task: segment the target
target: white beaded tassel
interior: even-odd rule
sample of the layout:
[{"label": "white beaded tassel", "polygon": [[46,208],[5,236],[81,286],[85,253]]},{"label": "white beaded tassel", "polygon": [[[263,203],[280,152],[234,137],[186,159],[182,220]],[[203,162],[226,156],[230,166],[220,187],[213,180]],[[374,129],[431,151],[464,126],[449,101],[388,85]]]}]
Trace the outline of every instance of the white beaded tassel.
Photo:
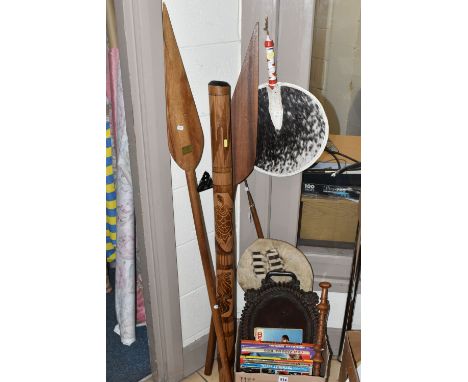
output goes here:
[{"label": "white beaded tassel", "polygon": [[265,20],[265,27],[264,29],[267,35],[264,44],[266,51],[266,55],[268,70],[268,85],[267,89],[269,102],[269,113],[276,131],[280,130],[282,126],[283,116],[283,110],[280,86],[277,82],[274,47],[274,41],[270,38],[268,30],[268,17]]}]

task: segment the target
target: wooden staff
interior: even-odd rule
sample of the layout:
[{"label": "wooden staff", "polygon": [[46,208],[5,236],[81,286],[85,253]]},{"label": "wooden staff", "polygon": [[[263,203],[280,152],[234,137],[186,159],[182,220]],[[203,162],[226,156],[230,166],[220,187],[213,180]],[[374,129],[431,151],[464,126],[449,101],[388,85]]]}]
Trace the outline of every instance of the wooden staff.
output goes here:
[{"label": "wooden staff", "polygon": [[326,327],[326,323],[329,310],[328,294],[328,290],[332,285],[328,282],[322,282],[318,285],[322,288],[321,300],[317,307],[319,311],[319,321],[317,327],[318,329],[317,334],[317,338],[315,346],[315,354],[313,360],[313,376],[319,376],[321,367],[323,360],[322,351],[326,345],[325,341]]},{"label": "wooden staff", "polygon": [[[214,360],[216,337],[214,329],[213,323],[211,320],[206,356],[204,374],[207,375],[211,375]],[[245,189],[249,203],[249,207],[253,218],[256,231],[258,238],[264,238],[264,235],[253,198],[249,190],[247,180],[244,181]]]},{"label": "wooden staff", "polygon": [[213,197],[214,203],[215,235],[217,292],[217,297],[223,324],[223,328],[229,362],[231,366],[234,361],[235,329],[235,270],[235,262],[233,230],[233,204],[232,149],[230,114],[230,96],[231,88],[226,82],[212,81],[208,85],[209,91],[210,119],[211,126]]},{"label": "wooden staff", "polygon": [[[232,121],[232,183],[234,188],[240,183],[246,179],[253,170],[256,157],[257,133],[258,101],[258,23],[256,23],[244,59],[241,70],[232,99],[232,107],[230,116]],[[214,359],[216,338],[213,323],[211,323],[204,371],[205,375],[211,375]],[[214,136],[212,131],[212,146]],[[213,165],[213,179],[215,170]],[[254,216],[258,216],[255,209]],[[252,198],[248,196],[250,201]],[[252,202],[249,203],[254,206]]]},{"label": "wooden staff", "polygon": [[259,218],[257,212],[255,204],[252,196],[250,192],[247,180],[245,180],[244,183],[249,203],[250,212],[251,212],[255,227],[258,239],[259,238],[264,238],[264,236]]},{"label": "wooden staff", "polygon": [[117,31],[116,24],[116,20],[114,4],[113,0],[107,0],[106,3],[106,21],[107,33],[109,45],[110,48],[117,48],[118,46]]},{"label": "wooden staff", "polygon": [[213,269],[203,217],[200,198],[197,189],[195,170],[201,158],[204,142],[203,132],[201,126],[193,97],[173,31],[165,3],[163,9],[163,20],[166,98],[168,143],[169,149],[174,160],[185,172],[198,244],[207,288],[220,357],[220,377],[223,376],[223,381],[232,382],[232,374],[227,351],[226,343],[223,333],[223,326],[216,294]]}]

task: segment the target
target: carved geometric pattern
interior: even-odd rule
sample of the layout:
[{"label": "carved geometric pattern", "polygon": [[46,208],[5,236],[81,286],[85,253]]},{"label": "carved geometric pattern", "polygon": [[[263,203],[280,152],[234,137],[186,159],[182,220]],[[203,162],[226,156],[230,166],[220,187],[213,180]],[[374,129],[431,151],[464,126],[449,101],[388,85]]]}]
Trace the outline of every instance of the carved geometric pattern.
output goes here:
[{"label": "carved geometric pattern", "polygon": [[216,195],[217,200],[216,207],[215,205],[216,238],[221,240],[225,245],[232,236],[232,203],[226,203],[223,196],[219,194]]},{"label": "carved geometric pattern", "polygon": [[222,315],[230,311],[232,299],[232,289],[231,276],[229,272],[224,272],[217,275],[217,299],[221,315]]}]

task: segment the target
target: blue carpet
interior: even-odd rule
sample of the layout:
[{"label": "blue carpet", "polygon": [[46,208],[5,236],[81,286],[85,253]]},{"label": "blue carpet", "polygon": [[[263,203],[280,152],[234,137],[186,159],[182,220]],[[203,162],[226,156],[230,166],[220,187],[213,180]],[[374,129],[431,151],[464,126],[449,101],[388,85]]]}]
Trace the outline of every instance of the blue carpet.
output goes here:
[{"label": "blue carpet", "polygon": [[[107,294],[106,307],[107,311],[106,324],[106,382],[136,382],[145,377],[151,373],[148,344],[147,327],[136,327],[136,341],[130,346],[123,345],[120,340],[120,336],[114,332],[114,328],[117,323],[115,308],[115,294],[113,289],[112,293]],[[115,269],[109,269],[109,276],[113,287],[114,285],[115,273]]]}]

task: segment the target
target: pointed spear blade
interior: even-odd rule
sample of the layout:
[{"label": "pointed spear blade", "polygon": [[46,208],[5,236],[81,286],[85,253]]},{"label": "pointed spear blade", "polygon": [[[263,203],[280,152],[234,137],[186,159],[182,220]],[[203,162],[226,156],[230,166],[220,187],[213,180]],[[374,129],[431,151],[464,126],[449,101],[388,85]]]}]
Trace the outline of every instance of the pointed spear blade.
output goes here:
[{"label": "pointed spear blade", "polygon": [[258,106],[258,34],[259,25],[256,23],[247,49],[231,103],[231,109],[233,164],[233,182],[234,186],[246,179],[253,170],[256,158],[257,132]]},{"label": "pointed spear blade", "polygon": [[186,171],[195,170],[200,160],[203,151],[204,141],[203,133],[196,107],[183,63],[174,34],[166,6],[164,3],[163,8],[163,29],[164,41],[165,75],[166,104],[168,143],[169,149],[173,158],[180,167]]}]

